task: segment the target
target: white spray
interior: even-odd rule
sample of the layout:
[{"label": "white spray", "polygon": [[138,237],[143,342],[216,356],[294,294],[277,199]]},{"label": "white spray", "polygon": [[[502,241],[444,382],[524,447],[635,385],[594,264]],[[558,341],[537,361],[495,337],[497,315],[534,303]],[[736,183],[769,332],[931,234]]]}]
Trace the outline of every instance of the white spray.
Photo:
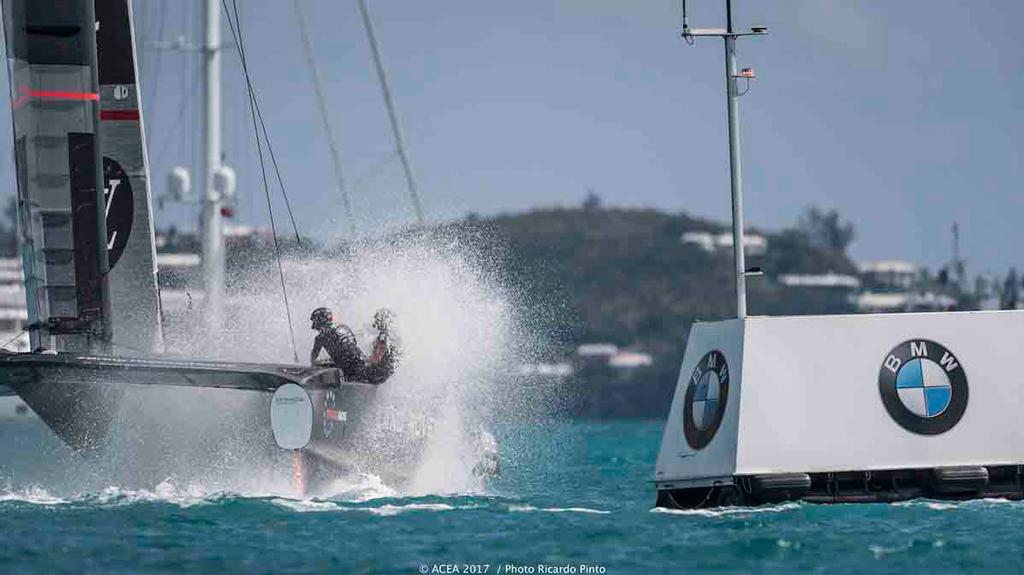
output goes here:
[{"label": "white spray", "polygon": [[[299,362],[308,362],[313,335],[308,322],[310,310],[324,305],[333,309],[337,319],[353,328],[365,348],[376,334],[370,325],[374,311],[384,306],[393,309],[403,352],[397,372],[377,390],[369,424],[356,439],[352,476],[340,477],[322,497],[359,500],[383,496],[468,493],[484,490],[483,482],[473,471],[482,449],[495,450],[492,429],[497,410],[514,411],[518,403],[509,376],[541,343],[519,320],[520,302],[503,279],[492,274],[473,249],[453,241],[415,239],[394,243],[363,244],[343,258],[287,261],[285,271]],[[146,495],[168,493],[197,498],[220,492],[294,496],[288,458],[265,448],[273,442],[264,423],[265,398],[255,392],[137,386],[128,390],[106,454],[101,460],[80,461],[59,446],[48,446],[50,469],[33,474],[33,483],[59,494],[94,493],[112,485]],[[294,359],[277,274],[260,273],[244,280],[245,292],[228,298],[230,322],[221,333],[203,333],[198,310],[169,315],[165,330],[170,352],[188,357],[257,362],[291,363]],[[13,470],[5,473],[11,489],[25,488]]]},{"label": "white spray", "polygon": [[[475,260],[471,251],[454,241],[438,246],[436,242],[410,240],[398,243],[363,244],[346,259],[318,259],[286,262],[285,272],[300,363],[307,361],[314,334],[307,319],[311,310],[322,305],[333,309],[336,320],[352,327],[364,349],[376,334],[370,325],[374,311],[386,306],[395,312],[395,329],[401,341],[402,355],[396,374],[377,390],[370,424],[355,441],[354,466],[368,477],[383,476],[405,495],[477,492],[482,489],[481,480],[473,472],[482,444],[491,449],[489,427],[494,408],[503,404],[505,386],[500,385],[522,359],[516,350],[533,348],[522,343],[528,338],[517,319],[516,298]],[[235,297],[228,314],[236,319],[222,334],[197,334],[191,327],[202,322],[175,322],[167,337],[187,354],[234,360],[289,363],[293,360],[279,283],[249,279],[245,296]],[[240,402],[225,409],[248,409],[228,391],[223,400]],[[351,478],[339,479],[339,491],[351,487]]]}]

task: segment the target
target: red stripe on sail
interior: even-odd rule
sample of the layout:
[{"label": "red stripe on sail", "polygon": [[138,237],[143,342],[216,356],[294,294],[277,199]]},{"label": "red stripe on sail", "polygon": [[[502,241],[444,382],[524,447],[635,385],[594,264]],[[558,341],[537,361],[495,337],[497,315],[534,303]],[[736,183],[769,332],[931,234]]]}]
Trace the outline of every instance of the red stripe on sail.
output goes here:
[{"label": "red stripe on sail", "polygon": [[14,108],[20,107],[32,99],[47,100],[86,101],[99,101],[99,94],[94,92],[83,92],[40,90],[35,90],[25,87],[18,88],[19,97],[14,102]]}]

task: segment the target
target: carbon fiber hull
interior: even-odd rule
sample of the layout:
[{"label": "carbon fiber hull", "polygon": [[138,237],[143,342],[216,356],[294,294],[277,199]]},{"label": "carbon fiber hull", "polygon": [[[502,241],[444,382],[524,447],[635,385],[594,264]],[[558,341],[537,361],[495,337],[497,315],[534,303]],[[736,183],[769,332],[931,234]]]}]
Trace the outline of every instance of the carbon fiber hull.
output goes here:
[{"label": "carbon fiber hull", "polygon": [[[129,358],[64,354],[11,354],[0,356],[0,387],[21,397],[25,402],[63,442],[81,454],[90,455],[101,451],[117,415],[120,401],[128,385],[229,389],[266,395],[268,406],[270,394],[283,384],[291,383],[301,385],[310,395],[314,410],[313,442],[340,441],[358,425],[376,386],[342,381],[341,372],[334,368],[243,363],[189,361],[165,358],[155,359]],[[269,407],[258,414],[269,425]],[[344,421],[338,421],[339,413],[344,413]]]}]

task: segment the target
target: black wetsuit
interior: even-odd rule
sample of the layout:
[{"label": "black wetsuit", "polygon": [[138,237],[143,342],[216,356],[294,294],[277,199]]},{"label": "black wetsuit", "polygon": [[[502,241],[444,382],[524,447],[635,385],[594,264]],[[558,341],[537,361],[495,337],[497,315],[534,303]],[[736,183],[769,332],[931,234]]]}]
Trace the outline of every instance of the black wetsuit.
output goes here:
[{"label": "black wetsuit", "polygon": [[352,330],[343,324],[338,325],[331,324],[321,329],[315,339],[311,355],[311,363],[316,364],[321,349],[326,349],[334,366],[340,368],[348,381],[358,380],[364,369],[366,364],[365,356],[359,348]]},{"label": "black wetsuit", "polygon": [[320,331],[316,337],[311,355],[311,363],[315,365],[321,349],[326,349],[334,365],[342,370],[346,381],[350,381],[379,384],[387,380],[393,373],[398,360],[398,349],[397,340],[385,332],[380,333],[375,342],[374,362],[368,361],[358,346],[354,334],[348,326],[331,324]]}]

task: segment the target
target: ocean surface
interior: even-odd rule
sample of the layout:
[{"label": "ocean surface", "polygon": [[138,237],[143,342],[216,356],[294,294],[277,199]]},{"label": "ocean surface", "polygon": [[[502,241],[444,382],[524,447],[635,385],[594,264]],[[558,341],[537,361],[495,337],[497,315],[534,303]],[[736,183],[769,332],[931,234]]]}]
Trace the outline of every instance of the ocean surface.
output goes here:
[{"label": "ocean surface", "polygon": [[327,498],[304,500],[273,493],[204,490],[203,486],[169,478],[147,487],[101,486],[85,479],[77,490],[74,476],[62,477],[58,487],[47,487],[59,473],[49,448],[30,449],[32,435],[45,436],[36,424],[7,419],[0,425],[0,470],[0,573],[494,573],[890,573],[1020,573],[1024,559],[1024,504],[990,500],[954,504],[921,500],[897,505],[785,505],[669,513],[652,508],[655,496],[650,480],[662,428],[660,421],[564,422],[495,428],[502,452],[502,475],[470,493],[402,495],[372,477],[361,477]]}]

